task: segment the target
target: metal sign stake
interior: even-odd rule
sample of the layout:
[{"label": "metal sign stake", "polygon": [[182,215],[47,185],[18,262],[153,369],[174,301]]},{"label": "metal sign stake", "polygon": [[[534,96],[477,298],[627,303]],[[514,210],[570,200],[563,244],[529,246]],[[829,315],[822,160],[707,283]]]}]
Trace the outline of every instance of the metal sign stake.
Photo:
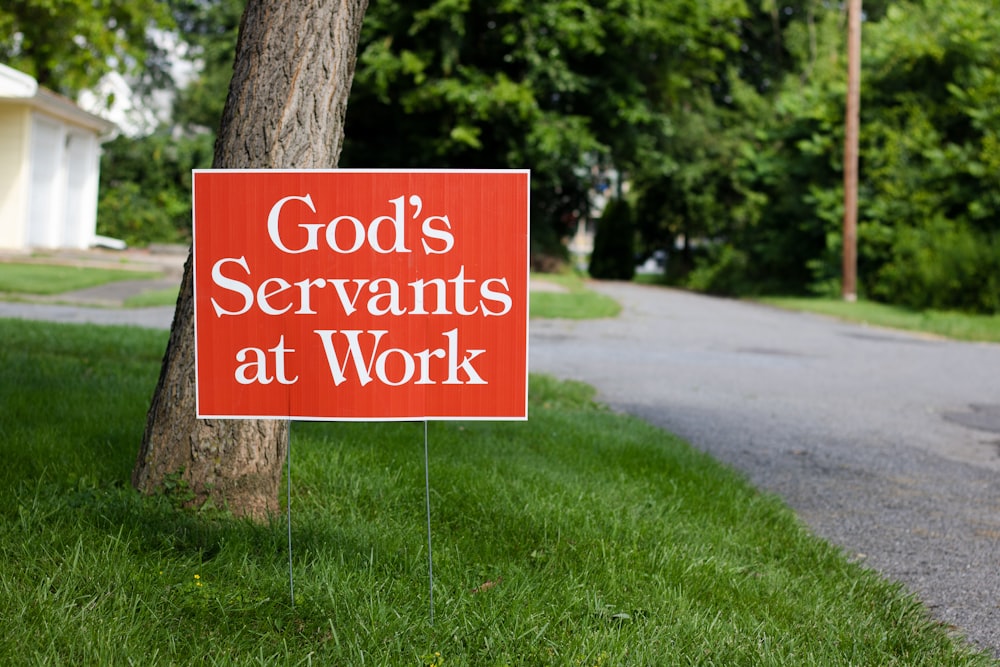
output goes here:
[{"label": "metal sign stake", "polygon": [[293,608],[295,604],[292,551],[292,531],[291,508],[291,441],[289,437],[287,449],[287,462],[286,466],[287,474],[287,513],[288,535],[289,573],[290,594],[291,604]]},{"label": "metal sign stake", "polygon": [[428,421],[424,420],[423,424],[424,428],[424,452],[425,474],[425,486],[427,525],[428,555],[429,587],[430,626],[434,624],[433,581],[433,563],[431,529],[431,505],[430,492],[429,469],[428,438]]}]

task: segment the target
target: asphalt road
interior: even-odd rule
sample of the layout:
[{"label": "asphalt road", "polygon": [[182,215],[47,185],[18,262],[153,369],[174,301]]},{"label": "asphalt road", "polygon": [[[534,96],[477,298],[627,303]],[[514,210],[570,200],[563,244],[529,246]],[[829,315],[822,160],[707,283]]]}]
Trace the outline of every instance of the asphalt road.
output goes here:
[{"label": "asphalt road", "polygon": [[[594,283],[592,287],[619,300],[625,306],[621,318],[593,321],[531,320],[530,369],[596,385],[601,401],[668,429],[745,473],[756,486],[779,495],[819,534],[874,569],[909,586],[941,621],[954,626],[974,643],[1000,656],[1000,345],[959,343],[844,323],[831,319],[676,291],[619,283]],[[120,309],[0,302],[0,316],[169,328],[174,308]],[[119,299],[120,294],[86,295]]]},{"label": "asphalt road", "polygon": [[828,318],[670,290],[619,283],[594,283],[593,288],[619,300],[625,308],[620,319],[591,321],[532,320],[529,358],[532,370],[596,385],[601,401],[672,431],[741,471],[759,488],[779,494],[818,533],[870,567],[906,585],[926,603],[937,618],[961,631],[976,645],[1000,653],[1000,345],[959,343],[845,323]]}]

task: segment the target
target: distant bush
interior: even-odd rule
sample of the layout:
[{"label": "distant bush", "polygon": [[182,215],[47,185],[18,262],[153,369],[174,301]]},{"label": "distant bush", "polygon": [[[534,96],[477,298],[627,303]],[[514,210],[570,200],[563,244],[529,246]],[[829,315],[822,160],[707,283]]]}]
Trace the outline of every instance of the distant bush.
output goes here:
[{"label": "distant bush", "polygon": [[969,312],[988,313],[1000,312],[1000,240],[996,234],[984,233],[941,219],[937,219],[923,226],[903,228],[898,232],[892,250],[892,257],[879,271],[873,294],[877,298],[917,309],[956,309]]},{"label": "distant bush", "polygon": [[[714,84],[726,96],[700,99],[693,95],[672,120],[670,137],[634,172],[631,194],[643,216],[640,229],[645,247],[668,247],[681,238],[706,246],[704,254],[669,268],[670,281],[711,292],[839,295],[842,277],[844,201],[843,170],[843,61],[820,54],[844,54],[842,3],[812,3],[810,12],[791,12],[773,27],[783,36],[782,77],[768,71],[765,86],[749,77],[765,60],[751,47],[745,52],[759,64],[732,68],[725,81]],[[917,309],[931,308],[983,313],[1000,312],[1000,116],[1000,15],[989,2],[955,1],[886,3],[866,17],[857,219],[857,286],[860,296]]]},{"label": "distant bush", "polygon": [[723,244],[713,248],[703,257],[697,258],[695,268],[687,277],[686,286],[692,289],[714,294],[729,295],[742,294],[752,291],[752,285],[747,279],[749,258],[747,254],[729,244]]},{"label": "distant bush", "polygon": [[124,182],[100,194],[97,230],[99,234],[123,240],[131,246],[145,246],[153,242],[170,243],[180,242],[189,239],[177,228],[176,213],[185,214],[190,220],[190,202],[162,202],[163,193],[147,192],[136,182]]},{"label": "distant bush", "polygon": [[615,280],[632,280],[635,269],[634,244],[634,224],[631,207],[627,201],[621,198],[615,198],[608,203],[597,225],[594,242],[594,247],[589,267],[589,273],[593,278]]},{"label": "distant bush", "polygon": [[97,229],[99,234],[121,239],[134,246],[144,246],[154,242],[185,242],[190,238],[191,222],[191,169],[211,166],[213,136],[208,134],[174,136],[166,131],[139,138],[120,137],[104,145],[102,160]]}]

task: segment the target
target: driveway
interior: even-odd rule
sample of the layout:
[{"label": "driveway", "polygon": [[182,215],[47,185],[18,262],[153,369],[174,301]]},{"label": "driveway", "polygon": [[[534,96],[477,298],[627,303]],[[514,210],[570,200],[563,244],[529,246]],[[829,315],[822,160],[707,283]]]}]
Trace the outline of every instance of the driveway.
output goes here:
[{"label": "driveway", "polygon": [[668,429],[745,473],[757,487],[780,495],[820,535],[843,548],[849,556],[906,585],[926,603],[937,618],[957,628],[979,646],[1000,653],[1000,345],[960,343],[847,323],[828,318],[677,291],[622,283],[595,283],[591,287],[620,301],[624,308],[621,318],[595,321],[537,320],[531,321],[530,369],[596,385],[602,402]]}]

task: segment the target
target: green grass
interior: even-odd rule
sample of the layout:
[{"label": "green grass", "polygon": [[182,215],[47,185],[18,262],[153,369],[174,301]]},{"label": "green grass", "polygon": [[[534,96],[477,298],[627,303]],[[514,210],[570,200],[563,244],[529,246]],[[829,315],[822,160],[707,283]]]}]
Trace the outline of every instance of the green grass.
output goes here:
[{"label": "green grass", "polygon": [[641,274],[637,273],[633,278],[632,281],[638,284],[654,286],[666,286],[665,277],[661,274]]},{"label": "green grass", "polygon": [[150,290],[126,299],[123,305],[128,308],[150,307],[163,306],[173,306],[176,304],[179,291],[179,287],[157,290]]},{"label": "green grass", "polygon": [[867,301],[848,302],[838,299],[820,298],[772,297],[762,297],[755,300],[779,307],[828,315],[851,321],[886,327],[913,331],[967,341],[1000,342],[1000,315],[976,315],[956,312],[934,311],[919,311]]},{"label": "green grass", "polygon": [[177,511],[167,497],[140,498],[127,483],[168,333],[124,328],[75,326],[0,320],[0,618],[0,664],[588,665],[988,665],[990,660],[965,648],[898,586],[878,578],[809,533],[777,499],[757,492],[739,476],[661,430],[594,405],[590,387],[532,376],[529,422],[437,422],[429,430],[434,537],[435,617],[429,624],[422,425],[411,423],[353,424],[294,423],[292,430],[295,607],[289,603],[285,523],[256,526],[219,515]]},{"label": "green grass", "polygon": [[161,277],[158,273],[124,270],[91,268],[44,264],[8,263],[0,262],[0,292],[39,295],[49,295],[96,286],[115,281],[151,279]]},{"label": "green grass", "polygon": [[553,283],[564,288],[563,292],[532,291],[530,295],[530,316],[541,318],[592,319],[599,318],[614,317],[619,314],[621,307],[615,300],[587,289],[583,278],[575,274],[533,274],[533,279]]}]

